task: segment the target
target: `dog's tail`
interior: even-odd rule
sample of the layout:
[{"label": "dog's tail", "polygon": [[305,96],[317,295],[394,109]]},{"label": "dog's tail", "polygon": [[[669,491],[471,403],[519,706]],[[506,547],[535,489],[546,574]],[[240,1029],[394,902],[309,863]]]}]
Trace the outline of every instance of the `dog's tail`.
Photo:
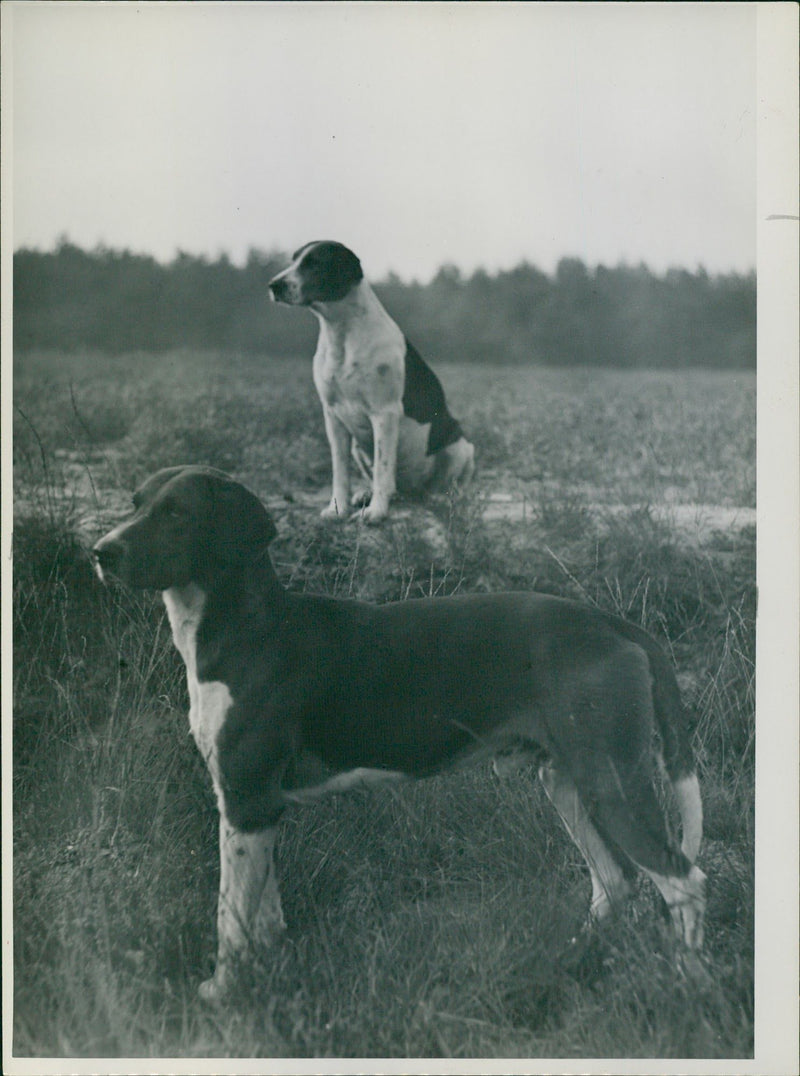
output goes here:
[{"label": "dog's tail", "polygon": [[656,725],[661,739],[663,764],[674,790],[681,818],[682,830],[681,850],[690,863],[694,863],[702,840],[703,822],[702,800],[690,738],[687,716],[683,706],[674,672],[666,656],[660,648],[653,646],[648,651],[653,683],[652,694]]}]

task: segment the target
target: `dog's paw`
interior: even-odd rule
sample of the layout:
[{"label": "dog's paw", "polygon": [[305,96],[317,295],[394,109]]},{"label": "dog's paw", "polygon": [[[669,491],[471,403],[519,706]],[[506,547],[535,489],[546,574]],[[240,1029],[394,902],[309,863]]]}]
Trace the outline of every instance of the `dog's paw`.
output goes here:
[{"label": "dog's paw", "polygon": [[340,506],[336,499],[332,499],[328,506],[321,511],[320,516],[323,520],[343,521],[348,517],[344,509],[344,505]]},{"label": "dog's paw", "polygon": [[198,988],[198,995],[201,1000],[210,1004],[219,1004],[223,1002],[229,991],[229,984],[217,971],[212,977],[202,982]]},{"label": "dog's paw", "polygon": [[382,522],[388,515],[388,506],[382,506],[378,504],[373,500],[366,508],[355,514],[357,518],[361,519],[366,525],[376,525]]}]

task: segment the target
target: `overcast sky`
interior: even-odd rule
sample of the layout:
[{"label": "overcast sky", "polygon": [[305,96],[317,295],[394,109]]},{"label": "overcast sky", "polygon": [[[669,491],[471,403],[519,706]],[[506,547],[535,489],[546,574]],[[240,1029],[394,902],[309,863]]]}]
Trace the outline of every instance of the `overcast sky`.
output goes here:
[{"label": "overcast sky", "polygon": [[495,270],[527,260],[550,272],[562,256],[578,256],[591,265],[645,262],[659,272],[670,266],[747,271],[755,265],[756,11],[751,4],[202,4],[38,4],[13,7],[14,245],[50,249],[60,235],[89,248],[99,243],[172,258],[177,249],[242,260],[249,248],[290,250],[313,238],[336,238],[353,247],[374,279],[391,271],[426,280],[444,262]]}]

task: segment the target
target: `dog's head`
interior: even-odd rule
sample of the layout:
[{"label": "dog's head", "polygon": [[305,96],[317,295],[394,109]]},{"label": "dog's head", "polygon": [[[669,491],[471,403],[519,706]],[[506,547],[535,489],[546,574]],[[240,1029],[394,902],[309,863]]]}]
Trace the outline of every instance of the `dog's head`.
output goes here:
[{"label": "dog's head", "polygon": [[360,262],[354,253],[341,243],[330,241],[314,241],[303,246],[294,254],[290,265],[270,281],[269,288],[273,300],[291,305],[308,305],[341,301],[364,278]]},{"label": "dog's head", "polygon": [[274,523],[256,496],[224,473],[208,467],[186,466],[162,469],[152,476],[134,493],[134,514],[108,533],[94,547],[93,552],[100,578],[110,576],[132,587],[163,590],[193,583],[209,583],[221,572],[235,565],[245,567],[264,555],[276,532]]}]

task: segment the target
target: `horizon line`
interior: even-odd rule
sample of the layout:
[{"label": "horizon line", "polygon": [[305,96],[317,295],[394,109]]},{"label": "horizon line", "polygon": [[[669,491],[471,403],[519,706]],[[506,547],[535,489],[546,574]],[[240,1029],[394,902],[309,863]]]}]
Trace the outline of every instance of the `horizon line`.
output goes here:
[{"label": "horizon line", "polygon": [[[621,258],[614,263],[603,261],[589,262],[584,256],[573,253],[565,253],[556,260],[552,270],[543,269],[537,262],[525,256],[515,262],[489,269],[482,263],[469,270],[451,260],[443,260],[426,281],[415,275],[406,276],[392,268],[386,269],[382,275],[370,274],[370,279],[378,283],[386,283],[395,278],[404,284],[430,284],[443,270],[454,269],[467,280],[479,273],[496,276],[524,267],[533,268],[547,276],[555,276],[559,266],[565,262],[580,262],[589,272],[601,269],[644,269],[656,276],[665,276],[675,271],[712,277],[736,276],[743,277],[754,276],[758,273],[755,263],[747,268],[708,269],[701,259],[691,268],[686,264],[670,264],[662,270],[653,269],[644,256],[636,260]],[[51,248],[45,249],[39,244],[21,244],[13,248],[13,256],[23,252],[28,252],[45,255],[58,253],[60,248],[69,246],[91,255],[106,253],[148,258],[166,268],[183,256],[213,264],[226,261],[237,268],[245,268],[251,257],[270,257],[279,255],[291,259],[291,252],[276,245],[270,248],[255,244],[249,246],[245,255],[239,260],[224,249],[218,249],[213,255],[207,251],[193,251],[178,246],[169,258],[145,249],[135,249],[129,246],[115,246],[99,240],[91,247],[72,240],[65,232],[54,240]]]}]

